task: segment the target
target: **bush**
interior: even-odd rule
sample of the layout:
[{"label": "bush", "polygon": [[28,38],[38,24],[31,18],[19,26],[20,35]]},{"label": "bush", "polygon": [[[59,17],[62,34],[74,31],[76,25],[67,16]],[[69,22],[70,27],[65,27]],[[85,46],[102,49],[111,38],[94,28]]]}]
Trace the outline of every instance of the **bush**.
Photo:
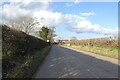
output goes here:
[{"label": "bush", "polygon": [[18,66],[23,63],[26,58],[34,54],[35,52],[40,50],[48,46],[49,44],[46,42],[40,39],[33,36],[27,34],[21,31],[18,31],[10,28],[6,25],[1,25],[0,27],[2,27],[2,51],[3,49],[2,53],[2,57],[3,63],[2,61],[3,65],[2,64],[3,68],[3,77],[5,77],[9,71],[11,71],[13,68]]}]

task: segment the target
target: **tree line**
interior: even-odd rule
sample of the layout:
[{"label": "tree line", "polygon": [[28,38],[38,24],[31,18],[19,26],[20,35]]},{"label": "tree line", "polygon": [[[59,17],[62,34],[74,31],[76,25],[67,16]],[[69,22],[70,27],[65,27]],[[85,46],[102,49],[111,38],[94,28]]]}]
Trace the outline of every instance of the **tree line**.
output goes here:
[{"label": "tree line", "polygon": [[[26,34],[35,33],[36,26],[40,26],[41,25],[39,21],[35,18],[32,18],[28,16],[21,16],[16,19],[14,19],[8,20],[10,21],[6,24],[8,25],[12,28],[16,30],[25,32]],[[43,25],[39,30],[36,35],[38,36],[45,41],[53,42],[55,40],[52,38],[56,36],[55,31],[55,27],[54,27]]]}]

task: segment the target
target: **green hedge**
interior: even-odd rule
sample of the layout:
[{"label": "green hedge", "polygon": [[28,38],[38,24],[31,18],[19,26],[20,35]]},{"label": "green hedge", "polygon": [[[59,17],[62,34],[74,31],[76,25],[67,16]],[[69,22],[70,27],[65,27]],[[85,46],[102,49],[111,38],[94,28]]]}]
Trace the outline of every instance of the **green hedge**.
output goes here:
[{"label": "green hedge", "polygon": [[17,56],[19,55],[23,55],[21,56],[28,54],[32,54],[28,52],[32,52],[43,48],[49,45],[48,44],[48,43],[35,37],[25,34],[24,32],[18,31],[11,29],[8,27],[4,25],[2,27],[2,36],[3,40],[2,38],[3,42],[2,41],[3,49],[3,58],[10,56],[17,55]]},{"label": "green hedge", "polygon": [[27,59],[25,60],[23,64],[20,64],[22,65],[15,68],[13,68],[15,69],[8,73],[9,74],[5,77],[10,78],[20,78],[24,79],[25,78],[29,79],[33,77],[34,73],[35,74],[39,67],[41,63],[47,55],[49,51],[51,48],[51,46],[49,46],[42,49],[43,50],[38,51],[33,55]]},{"label": "green hedge", "polygon": [[19,66],[23,63],[24,63],[25,60],[31,56],[34,55],[35,52],[38,51],[39,51],[44,48],[50,45],[46,42],[40,39],[33,36],[27,34],[21,31],[19,31],[12,29],[5,25],[1,25],[0,27],[2,27],[2,62],[3,60],[2,64],[3,70],[2,68],[3,77],[7,76],[7,73],[11,71],[16,67]]}]

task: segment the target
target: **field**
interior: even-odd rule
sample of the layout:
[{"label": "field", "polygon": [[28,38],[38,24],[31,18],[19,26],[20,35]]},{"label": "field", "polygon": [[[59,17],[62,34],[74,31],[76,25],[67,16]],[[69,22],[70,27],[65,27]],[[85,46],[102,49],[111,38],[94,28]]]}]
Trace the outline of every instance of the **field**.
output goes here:
[{"label": "field", "polygon": [[79,40],[75,40],[67,41],[64,45],[70,44],[71,47],[77,49],[86,51],[91,52],[97,54],[103,55],[104,56],[108,56],[109,57],[118,59],[118,41],[117,37],[107,37],[103,38],[99,38],[93,39]]}]

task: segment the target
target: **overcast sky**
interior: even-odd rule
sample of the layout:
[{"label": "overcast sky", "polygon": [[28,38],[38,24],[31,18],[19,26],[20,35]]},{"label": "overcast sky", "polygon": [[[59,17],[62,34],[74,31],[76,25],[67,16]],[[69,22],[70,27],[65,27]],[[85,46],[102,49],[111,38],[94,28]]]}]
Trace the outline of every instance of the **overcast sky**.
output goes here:
[{"label": "overcast sky", "polygon": [[108,36],[117,35],[118,31],[118,4],[116,1],[118,0],[116,0],[113,2],[84,2],[81,0],[76,0],[69,2],[70,1],[58,2],[53,2],[50,0],[52,2],[48,2],[48,0],[45,0],[42,2],[43,1],[34,2],[34,0],[17,0],[20,2],[15,2],[15,0],[6,0],[6,3],[5,1],[0,3],[0,16],[3,16],[0,18],[0,22],[7,21],[8,21],[11,19],[16,19],[17,17],[26,15],[27,16],[36,17],[42,26],[43,25],[56,26],[56,33],[58,36],[58,38],[68,39],[73,36],[77,37],[79,39],[93,38],[102,37]]}]

